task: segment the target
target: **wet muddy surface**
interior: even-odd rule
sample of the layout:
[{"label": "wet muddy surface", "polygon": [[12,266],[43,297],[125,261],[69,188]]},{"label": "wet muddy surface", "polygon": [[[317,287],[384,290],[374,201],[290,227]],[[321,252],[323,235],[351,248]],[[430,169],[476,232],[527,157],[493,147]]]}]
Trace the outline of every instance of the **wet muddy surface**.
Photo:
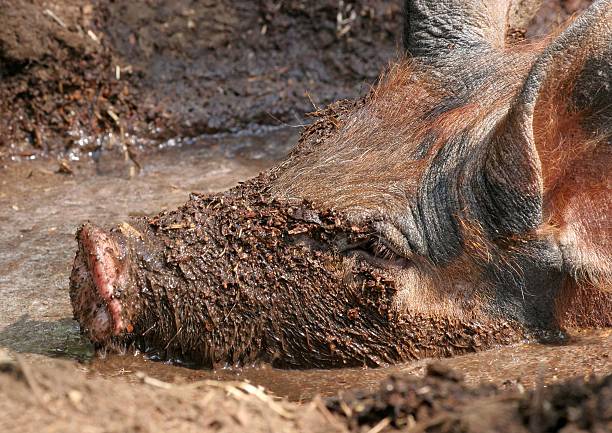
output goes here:
[{"label": "wet muddy surface", "polygon": [[[250,135],[202,137],[186,145],[178,140],[166,143],[163,149],[140,160],[141,169],[123,160],[121,152],[99,155],[93,160],[68,162],[63,166],[56,161],[38,160],[5,165],[0,170],[0,299],[0,347],[20,352],[27,358],[43,364],[54,358],[75,359],[84,362],[83,368],[95,375],[132,382],[141,381],[140,372],[166,382],[188,383],[208,379],[228,381],[245,380],[263,386],[276,395],[299,401],[307,400],[318,394],[330,397],[340,390],[355,388],[373,390],[389,374],[411,373],[423,376],[428,360],[380,369],[356,369],[291,371],[260,367],[208,371],[187,368],[131,355],[94,358],[90,344],[80,337],[77,324],[73,321],[68,295],[68,279],[75,249],[74,231],[86,219],[102,224],[119,221],[129,216],[153,214],[164,208],[172,208],[184,202],[191,191],[208,192],[223,190],[267,168],[284,155],[295,142],[299,131],[292,129],[280,129],[256,136]],[[572,332],[565,344],[549,345],[526,343],[448,359],[443,362],[463,373],[468,384],[489,383],[502,387],[519,383],[530,389],[539,383],[550,384],[575,376],[600,375],[612,372],[612,330]]]},{"label": "wet muddy surface", "polygon": [[428,365],[425,377],[405,376],[389,376],[376,389],[350,392],[326,399],[316,398],[303,404],[296,404],[277,398],[247,382],[223,382],[207,380],[180,384],[166,382],[141,373],[136,384],[92,376],[77,370],[70,363],[57,361],[52,365],[30,365],[19,357],[7,355],[0,350],[0,411],[7,416],[0,417],[0,430],[15,432],[124,432],[211,431],[233,433],[241,431],[257,432],[326,432],[434,432],[445,433],[510,432],[514,433],[571,432],[609,432],[612,425],[612,414],[609,403],[612,395],[612,376],[580,378],[528,391],[520,386],[501,388],[490,385],[470,386],[463,381],[461,373],[439,364]]},{"label": "wet muddy surface", "polygon": [[[182,135],[196,135],[301,123],[305,113],[338,99],[357,96],[376,79],[380,71],[395,55],[401,39],[401,1],[363,0],[347,2],[332,0],[309,2],[300,0],[282,1],[135,1],[81,0],[27,1],[17,0],[0,4],[0,156],[53,154],[95,150],[99,145],[79,141],[81,134],[129,131],[143,137],[167,138]],[[143,140],[136,146],[146,151],[153,147]]]},{"label": "wet muddy surface", "polygon": [[[105,376],[120,377],[133,382],[139,381],[136,372],[144,372],[148,375],[164,381],[182,383],[209,379],[225,381],[245,380],[264,387],[277,396],[287,397],[290,401],[307,401],[318,395],[329,397],[345,390],[358,389],[371,391],[377,389],[381,381],[391,374],[400,375],[407,374],[423,376],[430,359],[378,369],[296,370],[273,369],[265,366],[239,369],[224,369],[212,371],[189,369],[166,363],[153,362],[140,356],[115,356],[95,360],[90,366],[91,371]],[[585,377],[591,374],[602,375],[612,372],[612,330],[598,331],[578,331],[565,345],[546,345],[528,343],[445,359],[440,362],[464,375],[467,384],[476,385],[483,383],[491,384],[501,387],[519,384],[529,389],[534,388],[538,383],[551,384],[576,376]]]}]

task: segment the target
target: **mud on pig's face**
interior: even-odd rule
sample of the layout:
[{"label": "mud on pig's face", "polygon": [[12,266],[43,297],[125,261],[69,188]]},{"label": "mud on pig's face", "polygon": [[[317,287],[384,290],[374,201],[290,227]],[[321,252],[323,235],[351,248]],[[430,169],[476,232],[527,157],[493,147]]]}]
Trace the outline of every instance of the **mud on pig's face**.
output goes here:
[{"label": "mud on pig's face", "polygon": [[[150,218],[133,219],[107,231],[88,223],[77,232],[78,250],[71,278],[71,297],[76,317],[84,333],[102,347],[114,342],[120,346],[138,339],[145,348],[166,348],[174,342],[178,344],[177,352],[201,363],[226,359],[228,351],[236,351],[237,361],[274,358],[276,353],[258,354],[262,348],[275,352],[274,343],[261,344],[265,340],[280,338],[282,333],[301,332],[312,322],[314,328],[332,328],[331,333],[342,331],[333,327],[333,316],[345,316],[348,310],[370,303],[382,321],[391,310],[393,283],[376,267],[358,261],[343,252],[343,247],[368,243],[371,228],[366,225],[353,225],[335,211],[323,210],[304,200],[278,201],[269,194],[270,172],[225,193],[211,196],[194,195],[182,208]],[[223,354],[200,353],[218,348]]]}]

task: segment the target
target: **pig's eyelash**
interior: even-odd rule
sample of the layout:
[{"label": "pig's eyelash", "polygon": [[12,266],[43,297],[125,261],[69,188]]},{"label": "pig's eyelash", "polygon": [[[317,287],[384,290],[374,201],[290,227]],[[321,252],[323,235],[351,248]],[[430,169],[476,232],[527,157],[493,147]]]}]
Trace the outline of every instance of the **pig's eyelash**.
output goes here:
[{"label": "pig's eyelash", "polygon": [[369,239],[355,244],[343,245],[340,249],[343,253],[360,257],[375,266],[385,268],[391,268],[404,267],[409,265],[409,260],[399,254],[395,250],[383,236],[373,232]]},{"label": "pig's eyelash", "polygon": [[375,236],[368,241],[362,243],[356,248],[352,250],[352,253],[360,257],[375,266],[388,269],[395,268],[402,268],[409,265],[409,261],[405,258],[395,252],[393,248],[389,245],[385,239],[379,236]]},{"label": "pig's eyelash", "polygon": [[378,237],[378,238],[370,242],[370,249],[372,253],[375,257],[381,258],[387,260],[397,259],[401,257],[391,248],[391,247],[387,245],[383,238]]}]

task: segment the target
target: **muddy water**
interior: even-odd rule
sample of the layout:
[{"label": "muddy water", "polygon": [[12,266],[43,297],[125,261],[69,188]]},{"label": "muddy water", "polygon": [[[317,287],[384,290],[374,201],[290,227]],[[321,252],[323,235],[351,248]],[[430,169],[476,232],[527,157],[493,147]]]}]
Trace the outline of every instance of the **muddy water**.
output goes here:
[{"label": "muddy water", "polygon": [[[70,161],[69,174],[58,172],[59,165],[53,161],[27,161],[0,167],[0,348],[8,347],[37,362],[59,357],[86,361],[83,367],[97,374],[132,381],[138,380],[135,372],[142,372],[165,381],[191,381],[207,379],[247,380],[264,386],[276,394],[295,400],[307,399],[316,394],[330,395],[347,388],[373,388],[385,376],[392,373],[423,373],[426,361],[373,370],[360,369],[293,371],[282,371],[264,367],[210,371],[195,370],[145,359],[141,356],[116,356],[94,360],[91,346],[79,336],[78,328],[72,317],[68,296],[68,278],[75,250],[74,231],[81,222],[90,220],[103,225],[119,221],[131,215],[152,214],[164,208],[171,208],[184,202],[191,191],[210,192],[226,189],[268,167],[285,154],[296,139],[296,130],[276,130],[262,135],[192,139],[188,147],[178,148],[177,142],[168,142],[161,151],[140,161],[142,168],[139,172],[133,164],[123,161],[121,152],[110,151],[96,156],[97,162]],[[539,382],[546,384],[572,376],[612,373],[612,330],[573,333],[564,345],[522,344],[454,358],[443,361],[463,372],[470,383],[491,382],[499,385],[519,381],[527,388]]]}]

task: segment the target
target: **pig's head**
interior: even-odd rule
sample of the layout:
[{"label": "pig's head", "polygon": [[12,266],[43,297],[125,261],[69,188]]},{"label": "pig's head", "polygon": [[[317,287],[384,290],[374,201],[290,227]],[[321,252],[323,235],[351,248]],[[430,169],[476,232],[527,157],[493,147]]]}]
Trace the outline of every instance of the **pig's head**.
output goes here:
[{"label": "pig's head", "polygon": [[586,291],[610,289],[612,273],[611,212],[612,51],[612,2],[599,0],[558,35],[534,44],[506,44],[505,37],[509,19],[522,20],[508,1],[406,1],[408,17],[405,36],[409,58],[392,67],[360,105],[338,119],[336,130],[326,139],[298,147],[282,167],[273,187],[279,197],[302,197],[343,212],[355,224],[367,221],[374,226],[376,243],[356,246],[353,253],[387,269],[398,289],[398,301],[411,311],[437,312],[451,310],[460,315],[470,314],[472,305],[536,328],[559,326],[561,310],[586,308],[594,322],[611,324],[612,308],[609,296]]},{"label": "pig's head", "polygon": [[558,329],[561,324],[612,325],[610,218],[611,112],[612,5],[610,1],[598,1],[557,36],[534,44],[507,45],[505,36],[508,25],[521,24],[531,13],[521,14],[512,2],[407,0],[406,46],[408,57],[392,67],[363,101],[339,103],[321,112],[287,160],[259,178],[216,197],[194,197],[180,210],[120,225],[110,233],[87,224],[78,232],[79,249],[70,283],[75,316],[92,340],[100,344],[136,342],[142,347],[211,364],[265,359],[289,366],[373,365],[429,355],[450,354],[511,340],[527,332]]}]

